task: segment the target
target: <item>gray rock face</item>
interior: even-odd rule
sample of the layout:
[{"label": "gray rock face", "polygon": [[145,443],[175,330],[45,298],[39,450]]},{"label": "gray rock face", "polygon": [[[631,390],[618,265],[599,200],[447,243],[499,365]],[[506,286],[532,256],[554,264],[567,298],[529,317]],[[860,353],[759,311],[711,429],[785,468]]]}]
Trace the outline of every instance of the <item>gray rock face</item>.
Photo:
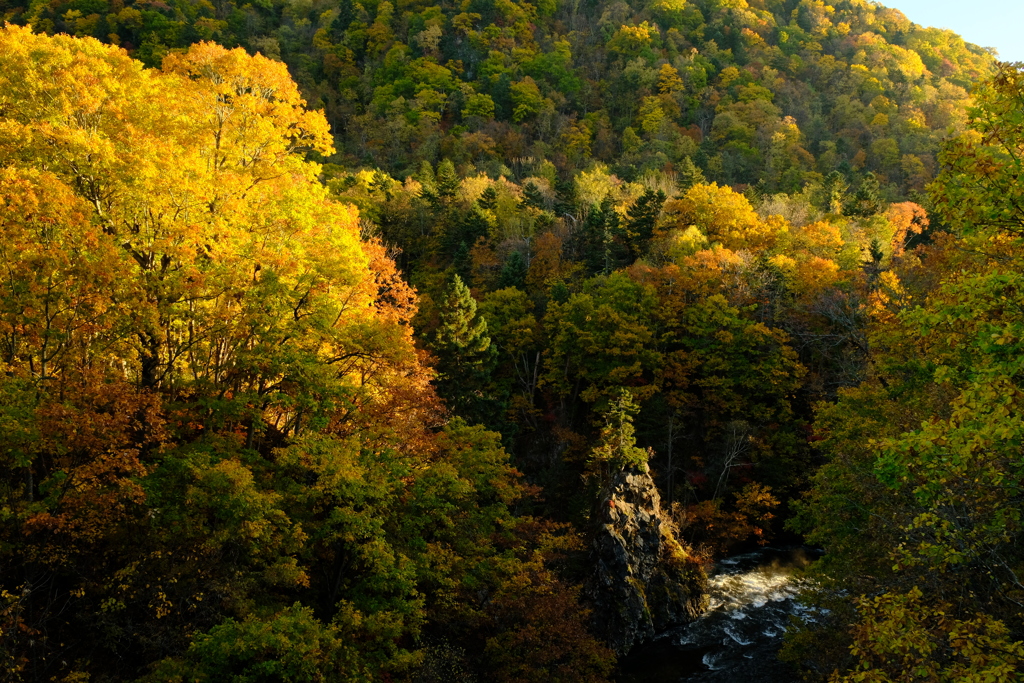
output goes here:
[{"label": "gray rock face", "polygon": [[667,628],[693,621],[706,607],[707,578],[703,571],[674,537],[660,507],[660,496],[649,473],[630,466],[616,474],[605,488],[592,518],[596,527],[591,552],[591,560],[594,571],[586,587],[587,594],[594,605],[594,628],[620,655]]}]

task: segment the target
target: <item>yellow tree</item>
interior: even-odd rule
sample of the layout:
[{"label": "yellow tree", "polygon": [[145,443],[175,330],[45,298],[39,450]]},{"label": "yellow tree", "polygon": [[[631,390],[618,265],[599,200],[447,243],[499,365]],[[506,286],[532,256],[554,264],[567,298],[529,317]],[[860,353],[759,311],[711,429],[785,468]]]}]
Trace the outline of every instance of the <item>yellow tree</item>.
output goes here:
[{"label": "yellow tree", "polygon": [[762,250],[773,246],[784,226],[779,222],[762,221],[746,198],[728,187],[701,183],[693,186],[681,197],[666,201],[661,227],[664,232],[673,229],[684,230],[690,226],[696,226],[712,243],[717,242],[728,249],[737,250],[741,249]]}]

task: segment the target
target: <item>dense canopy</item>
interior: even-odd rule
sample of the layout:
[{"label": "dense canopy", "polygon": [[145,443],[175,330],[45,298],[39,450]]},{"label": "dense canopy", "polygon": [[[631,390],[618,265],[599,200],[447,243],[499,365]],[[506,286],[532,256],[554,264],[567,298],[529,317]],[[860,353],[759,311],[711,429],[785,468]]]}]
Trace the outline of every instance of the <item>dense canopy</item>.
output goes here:
[{"label": "dense canopy", "polygon": [[945,30],[924,28],[869,0],[689,0],[623,1],[207,0],[0,0],[0,245],[0,664],[7,679],[29,681],[608,681],[618,675],[593,596],[594,545],[617,473],[651,474],[665,563],[696,587],[715,558],[768,542],[817,544],[826,555],[812,570],[821,619],[791,633],[781,656],[810,681],[1014,681],[1024,665],[1020,339],[1023,72]]}]

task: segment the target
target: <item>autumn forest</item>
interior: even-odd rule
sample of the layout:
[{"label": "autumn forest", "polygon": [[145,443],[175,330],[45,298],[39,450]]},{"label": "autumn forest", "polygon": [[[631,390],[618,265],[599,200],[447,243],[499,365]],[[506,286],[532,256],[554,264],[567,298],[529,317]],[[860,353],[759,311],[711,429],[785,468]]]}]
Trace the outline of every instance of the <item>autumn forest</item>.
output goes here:
[{"label": "autumn forest", "polygon": [[821,556],[802,571],[809,619],[793,621],[776,656],[794,681],[1011,683],[1024,677],[1024,70],[946,30],[923,27],[873,0],[0,0],[0,576],[0,681],[83,683],[472,683],[598,683],[623,680],[627,656],[668,629],[702,618],[716,561],[766,545],[807,548]]}]

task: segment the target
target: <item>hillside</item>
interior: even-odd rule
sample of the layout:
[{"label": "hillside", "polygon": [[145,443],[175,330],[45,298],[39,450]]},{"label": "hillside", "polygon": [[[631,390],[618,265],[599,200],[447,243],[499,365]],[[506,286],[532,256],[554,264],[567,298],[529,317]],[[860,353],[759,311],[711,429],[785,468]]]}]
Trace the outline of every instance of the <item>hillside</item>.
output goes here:
[{"label": "hillside", "polygon": [[[865,0],[659,0],[648,6],[578,1],[423,3],[125,0],[0,1],[8,25],[0,34],[0,423],[3,428],[0,542],[0,663],[15,681],[609,681],[618,655],[652,633],[651,605],[666,605],[657,624],[693,618],[711,561],[754,544],[812,542],[826,549],[816,577],[830,616],[792,636],[783,656],[812,680],[852,681],[922,669],[940,681],[1020,672],[1021,510],[1019,343],[1021,72],[947,31],[915,26],[899,12]],[[620,538],[633,539],[620,576],[603,563]],[[630,604],[601,593],[596,579],[623,585]]]},{"label": "hillside", "polygon": [[537,176],[548,161],[563,175],[601,161],[626,181],[650,171],[672,171],[689,156],[712,181],[755,185],[767,192],[797,191],[807,183],[836,170],[846,174],[874,171],[897,197],[922,187],[936,172],[937,143],[948,127],[962,125],[966,90],[993,70],[991,56],[950,32],[913,25],[899,12],[865,0],[733,1],[672,0],[633,5],[623,2],[464,2],[460,4],[369,2],[137,2],[82,0],[37,3],[28,8],[6,0],[2,14],[14,23],[29,22],[45,31],[92,37],[121,46],[148,66],[158,66],[167,53],[205,39],[285,61],[311,107],[323,110],[334,132],[340,165],[381,167],[401,180],[421,163],[450,159],[465,176],[473,168],[494,176]]}]

